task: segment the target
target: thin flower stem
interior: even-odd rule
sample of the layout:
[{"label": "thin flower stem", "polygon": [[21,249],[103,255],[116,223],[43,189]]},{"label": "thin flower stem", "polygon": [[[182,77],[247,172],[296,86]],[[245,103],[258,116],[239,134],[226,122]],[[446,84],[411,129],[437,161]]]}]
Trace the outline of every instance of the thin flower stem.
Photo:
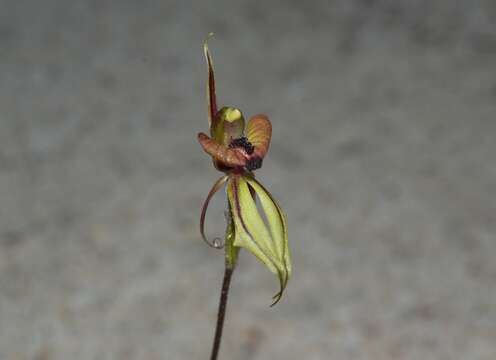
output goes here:
[{"label": "thin flower stem", "polygon": [[220,299],[218,311],[216,328],[210,360],[217,360],[219,350],[221,342],[222,337],[223,327],[226,310],[231,278],[234,268],[229,266],[226,264]]}]

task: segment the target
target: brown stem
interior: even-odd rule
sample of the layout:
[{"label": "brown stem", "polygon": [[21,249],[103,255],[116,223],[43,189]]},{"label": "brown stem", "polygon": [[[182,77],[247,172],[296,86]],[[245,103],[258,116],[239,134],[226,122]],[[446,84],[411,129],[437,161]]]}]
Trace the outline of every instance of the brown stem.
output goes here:
[{"label": "brown stem", "polygon": [[223,327],[226,309],[231,278],[234,268],[226,264],[220,299],[218,311],[216,328],[210,360],[217,360],[219,350],[222,337]]}]

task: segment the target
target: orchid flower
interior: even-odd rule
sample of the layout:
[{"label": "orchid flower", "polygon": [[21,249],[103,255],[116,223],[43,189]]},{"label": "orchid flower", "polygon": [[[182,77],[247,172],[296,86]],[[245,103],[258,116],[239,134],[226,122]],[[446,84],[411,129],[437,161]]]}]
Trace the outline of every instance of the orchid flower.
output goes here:
[{"label": "orchid flower", "polygon": [[[204,151],[211,156],[216,169],[224,173],[215,183],[209,193],[202,208],[200,223],[200,232],[205,242],[215,248],[225,247],[226,255],[226,266],[234,268],[240,248],[244,248],[254,255],[278,277],[281,289],[274,297],[273,305],[279,301],[291,274],[291,263],[288,242],[286,219],[284,212],[264,186],[255,179],[254,171],[261,167],[270,145],[272,126],[267,116],[263,114],[253,115],[246,124],[242,111],[233,107],[224,107],[217,109],[214,72],[211,56],[206,39],[204,49],[208,70],[207,94],[210,136],[203,133],[198,133],[198,140]],[[209,241],[205,234],[204,227],[206,211],[213,195],[225,185],[226,187],[228,207],[226,215],[228,222],[224,244],[221,243],[219,238]]]}]

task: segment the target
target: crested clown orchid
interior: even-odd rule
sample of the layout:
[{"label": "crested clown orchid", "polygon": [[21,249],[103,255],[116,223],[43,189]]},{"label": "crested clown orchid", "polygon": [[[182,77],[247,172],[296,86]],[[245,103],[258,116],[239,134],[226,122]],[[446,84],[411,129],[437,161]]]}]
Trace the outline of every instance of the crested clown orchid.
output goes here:
[{"label": "crested clown orchid", "polygon": [[[279,291],[273,298],[273,305],[279,301],[291,275],[291,262],[288,241],[286,218],[284,213],[273,197],[259,181],[255,179],[254,171],[260,168],[270,145],[272,126],[267,116],[262,114],[252,116],[246,124],[242,113],[239,109],[232,107],[217,108],[214,73],[211,55],[206,40],[204,44],[204,50],[208,71],[207,93],[210,136],[204,133],[198,133],[198,140],[204,151],[211,156],[216,169],[225,174],[214,183],[202,208],[200,223],[201,236],[207,244],[215,248],[225,247],[226,259],[226,266],[234,268],[240,248],[246,249],[258,258],[272,272],[277,275],[280,285]],[[226,184],[227,202],[226,218],[228,222],[224,243],[218,237],[211,241],[207,239],[204,228],[206,211],[213,195],[224,186]]]}]

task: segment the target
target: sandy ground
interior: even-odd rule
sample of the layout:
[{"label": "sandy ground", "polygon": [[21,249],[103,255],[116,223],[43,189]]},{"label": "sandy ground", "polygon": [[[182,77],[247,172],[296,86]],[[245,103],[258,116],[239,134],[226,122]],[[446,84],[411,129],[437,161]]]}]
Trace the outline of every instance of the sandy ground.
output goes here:
[{"label": "sandy ground", "polygon": [[[274,309],[267,306],[278,285],[275,278],[251,256],[243,252],[233,283],[221,359],[437,359],[496,359],[496,6],[494,1],[324,1],[224,2],[118,1],[3,1],[0,6],[0,360],[208,359],[223,268],[222,254],[203,245],[198,234],[199,209],[211,184],[219,176],[196,142],[196,132],[208,130],[204,94],[205,69],[201,44],[209,30],[217,33],[211,44],[218,80],[219,103],[238,106],[248,115],[265,111],[273,121],[274,132],[271,151],[257,177],[272,191],[288,214],[295,272],[285,297]],[[223,233],[222,198],[220,194],[208,216],[208,234]]]}]

